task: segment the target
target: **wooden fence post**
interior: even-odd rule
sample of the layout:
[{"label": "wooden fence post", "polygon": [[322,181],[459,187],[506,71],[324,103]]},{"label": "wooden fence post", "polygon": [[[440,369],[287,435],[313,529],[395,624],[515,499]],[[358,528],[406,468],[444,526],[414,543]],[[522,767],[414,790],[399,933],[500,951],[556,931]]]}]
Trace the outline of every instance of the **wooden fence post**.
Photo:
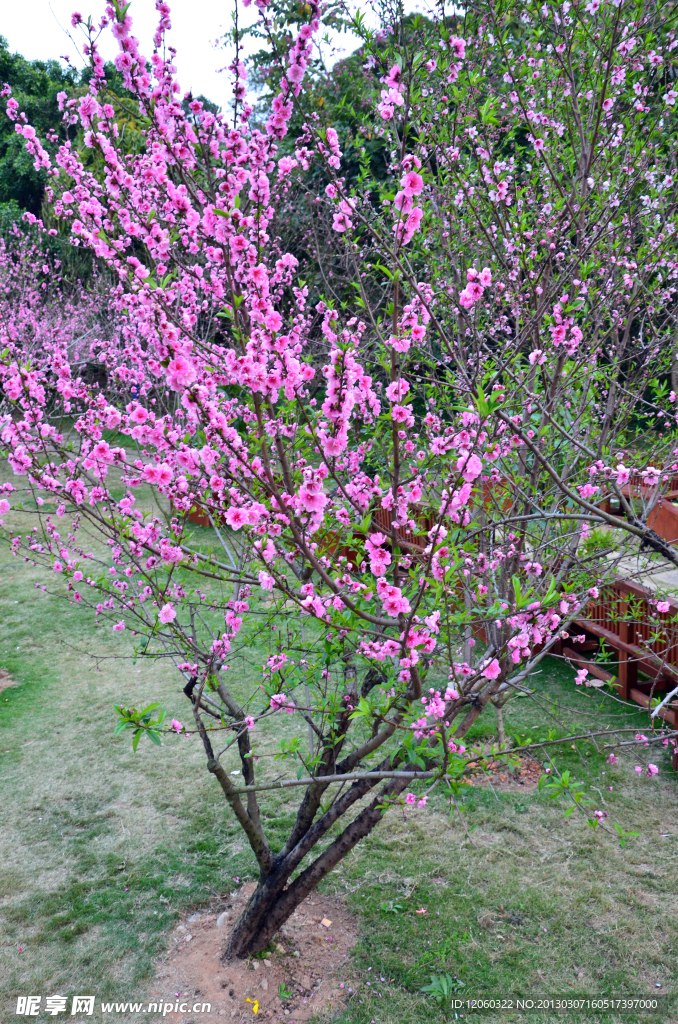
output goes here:
[{"label": "wooden fence post", "polygon": [[[618,662],[619,670],[618,674],[619,692],[620,697],[624,700],[630,700],[630,690],[637,686],[638,670],[637,662],[632,659],[626,651],[619,649],[618,654]],[[633,643],[634,639],[633,624],[625,619],[628,612],[628,600],[623,598],[618,606],[620,611],[619,634],[622,641],[627,644]]]}]

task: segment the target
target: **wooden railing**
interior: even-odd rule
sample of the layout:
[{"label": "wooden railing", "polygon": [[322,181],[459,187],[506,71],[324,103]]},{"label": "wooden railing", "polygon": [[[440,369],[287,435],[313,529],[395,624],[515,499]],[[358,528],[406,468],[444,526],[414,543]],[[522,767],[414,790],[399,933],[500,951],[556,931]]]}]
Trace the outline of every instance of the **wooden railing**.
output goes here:
[{"label": "wooden railing", "polygon": [[[592,675],[616,686],[621,697],[647,707],[651,698],[678,686],[678,627],[670,621],[678,611],[678,601],[670,600],[667,613],[657,613],[655,599],[649,590],[625,580],[616,582],[602,589],[599,597],[589,603],[583,616],[570,628],[571,635],[585,635],[584,643],[568,640],[560,642],[558,651],[577,666],[587,668]],[[603,642],[617,658],[617,675],[608,671],[603,663],[586,658],[585,653],[602,649]],[[678,726],[678,706],[662,709],[661,716],[674,727]]]},{"label": "wooden railing", "polygon": [[[656,491],[657,485],[652,486],[645,483],[640,474],[633,474],[629,479],[628,483],[622,487],[622,493],[628,497],[636,497],[640,496],[644,498],[650,497]],[[671,500],[678,497],[678,475],[672,474],[668,481],[668,488],[664,495],[666,499]]]}]

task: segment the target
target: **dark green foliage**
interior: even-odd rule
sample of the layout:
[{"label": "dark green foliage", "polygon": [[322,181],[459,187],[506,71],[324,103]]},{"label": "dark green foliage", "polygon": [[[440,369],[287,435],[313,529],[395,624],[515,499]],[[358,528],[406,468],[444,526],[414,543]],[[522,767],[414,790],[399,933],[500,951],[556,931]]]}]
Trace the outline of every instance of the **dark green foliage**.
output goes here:
[{"label": "dark green foliage", "polygon": [[[58,108],[57,94],[61,91],[70,91],[80,83],[80,73],[74,69],[62,66],[58,60],[29,61],[19,54],[10,52],[8,41],[0,35],[0,83],[9,85],[20,108],[42,137],[49,130],[61,131],[61,114]],[[9,207],[7,213],[11,216],[16,215],[17,208],[40,215],[45,183],[45,172],[34,170],[32,157],[27,153],[22,139],[16,134],[14,125],[3,112],[0,122],[0,209]]]}]

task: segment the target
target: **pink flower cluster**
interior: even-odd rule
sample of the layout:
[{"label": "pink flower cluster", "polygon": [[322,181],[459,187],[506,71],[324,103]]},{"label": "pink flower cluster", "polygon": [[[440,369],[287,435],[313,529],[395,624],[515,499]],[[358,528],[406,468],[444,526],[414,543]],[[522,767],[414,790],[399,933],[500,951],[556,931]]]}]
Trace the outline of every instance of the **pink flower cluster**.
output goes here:
[{"label": "pink flower cluster", "polygon": [[466,309],[472,308],[474,304],[481,299],[484,293],[484,289],[492,284],[492,276],[489,268],[485,267],[479,272],[473,268],[468,269],[467,274],[467,284],[459,296],[459,302]]},{"label": "pink flower cluster", "polygon": [[381,91],[381,101],[378,105],[377,109],[383,120],[388,121],[393,120],[396,107],[401,107],[404,105],[403,86],[401,79],[401,67],[396,63],[382,80],[384,87]]},{"label": "pink flower cluster", "polygon": [[382,603],[385,614],[391,618],[397,618],[398,616],[407,614],[411,611],[409,601],[403,594],[401,588],[389,583],[383,576],[377,580],[377,593]]},{"label": "pink flower cluster", "polygon": [[286,694],[282,693],[278,693],[271,696],[270,701],[271,710],[278,711],[282,710],[291,715],[295,709],[295,705],[293,701],[288,698]]}]

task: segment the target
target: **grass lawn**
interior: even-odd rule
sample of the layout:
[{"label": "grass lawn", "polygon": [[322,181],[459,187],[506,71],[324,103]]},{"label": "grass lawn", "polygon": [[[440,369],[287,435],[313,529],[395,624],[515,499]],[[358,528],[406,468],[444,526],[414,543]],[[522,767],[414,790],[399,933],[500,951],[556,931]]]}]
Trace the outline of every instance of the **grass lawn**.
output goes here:
[{"label": "grass lawn", "polygon": [[[5,549],[0,550],[1,665],[19,685],[0,691],[0,865],[0,1019],[13,1018],[17,994],[96,995],[97,999],[142,1000],[178,915],[204,906],[254,874],[254,860],[204,762],[197,739],[172,738],[159,750],[144,742],[133,755],[129,737],[113,738],[113,704],[162,701],[169,714],[186,721],[188,706],[178,673],[168,664],[127,661],[127,639],[95,627],[89,615],[34,588],[43,575],[15,561]],[[432,974],[450,973],[463,983],[459,998],[574,996],[643,996],[677,989],[678,947],[676,848],[678,841],[678,781],[663,750],[652,748],[661,773],[651,780],[636,777],[632,752],[612,769],[591,742],[583,742],[558,757],[558,768],[571,768],[612,821],[641,834],[622,849],[614,837],[590,829],[581,817],[562,818],[566,806],[535,792],[493,792],[484,787],[469,787],[464,803],[468,838],[457,814],[436,791],[425,811],[396,812],[326,880],[324,891],[341,893],[359,918],[361,935],[346,977],[363,983],[340,1017],[341,1024],[417,1024],[444,1018],[430,998],[418,992]],[[505,713],[508,733],[538,739],[558,722],[576,730],[646,723],[643,715],[593,691],[574,690],[572,670],[550,659],[534,682],[541,700],[516,699]],[[635,1013],[463,1012],[466,1020],[675,1021],[676,1013],[666,1007],[651,1017]],[[263,805],[270,830],[282,836],[295,808],[286,797],[273,797]],[[257,671],[255,650],[237,669],[239,679]],[[492,713],[476,727],[475,737],[492,736],[495,725]]]}]

